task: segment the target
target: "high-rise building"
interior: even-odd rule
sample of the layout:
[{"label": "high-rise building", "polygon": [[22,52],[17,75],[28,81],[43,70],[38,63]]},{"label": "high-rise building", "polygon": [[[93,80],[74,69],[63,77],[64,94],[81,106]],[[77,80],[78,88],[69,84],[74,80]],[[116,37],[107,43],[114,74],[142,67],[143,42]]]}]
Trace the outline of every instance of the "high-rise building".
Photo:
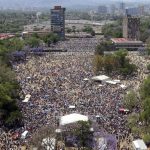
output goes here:
[{"label": "high-rise building", "polygon": [[58,34],[58,35],[61,39],[65,39],[65,10],[67,9],[60,7],[62,6],[55,6],[54,9],[51,9],[51,31]]},{"label": "high-rise building", "polygon": [[129,16],[125,16],[123,20],[123,37],[128,39],[135,40],[139,40],[140,38],[140,18],[138,17]]},{"label": "high-rise building", "polygon": [[131,8],[127,8],[126,11],[126,15],[131,16],[140,16],[140,9],[138,7],[135,7]]},{"label": "high-rise building", "polygon": [[106,6],[98,6],[98,13],[101,14],[107,14],[107,10],[108,11]]},{"label": "high-rise building", "polygon": [[125,12],[125,3],[121,2],[119,8],[121,14],[124,14]]},{"label": "high-rise building", "polygon": [[139,8],[140,15],[143,16],[145,13],[145,6],[143,5],[139,5],[138,9]]},{"label": "high-rise building", "polygon": [[116,10],[116,7],[113,3],[110,7],[110,14],[114,15]]}]

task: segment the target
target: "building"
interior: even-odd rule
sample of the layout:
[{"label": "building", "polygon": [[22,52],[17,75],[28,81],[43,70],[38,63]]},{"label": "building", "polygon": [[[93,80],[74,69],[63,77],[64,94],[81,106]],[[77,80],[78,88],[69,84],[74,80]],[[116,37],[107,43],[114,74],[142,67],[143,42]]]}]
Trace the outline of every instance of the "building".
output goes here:
[{"label": "building", "polygon": [[116,11],[116,7],[113,3],[110,7],[110,14],[113,15],[114,15]]},{"label": "building", "polygon": [[142,47],[144,47],[144,43],[141,41],[130,40],[125,38],[112,38],[111,40],[113,45],[113,49],[115,50],[122,49],[126,49],[130,51],[133,51],[138,50]]},{"label": "building", "polygon": [[138,6],[139,10],[140,16],[143,16],[145,13],[145,6],[144,5],[140,5]]},{"label": "building", "polygon": [[119,6],[120,13],[123,14],[125,13],[125,3],[121,2]]},{"label": "building", "polygon": [[107,10],[108,11],[106,6],[98,6],[98,13],[101,14],[107,14]]},{"label": "building", "polygon": [[51,31],[58,34],[58,35],[61,39],[65,39],[65,10],[67,9],[60,7],[62,6],[55,6],[54,9],[51,9]]},{"label": "building", "polygon": [[140,16],[141,14],[139,7],[135,7],[131,8],[127,8],[125,13],[126,13],[127,16]]},{"label": "building", "polygon": [[123,37],[129,39],[135,40],[139,40],[140,38],[140,18],[138,17],[128,16],[128,15],[124,17],[123,22]]}]

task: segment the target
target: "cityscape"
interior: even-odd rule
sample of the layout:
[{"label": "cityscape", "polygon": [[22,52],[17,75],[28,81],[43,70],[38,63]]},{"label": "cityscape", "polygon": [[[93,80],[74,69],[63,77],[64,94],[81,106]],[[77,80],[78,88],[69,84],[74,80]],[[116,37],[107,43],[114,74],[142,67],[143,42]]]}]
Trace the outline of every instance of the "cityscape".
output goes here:
[{"label": "cityscape", "polygon": [[10,0],[0,0],[0,150],[150,150],[150,0],[111,0],[107,2],[96,0],[87,0],[83,1],[77,0],[28,0],[24,1]]}]

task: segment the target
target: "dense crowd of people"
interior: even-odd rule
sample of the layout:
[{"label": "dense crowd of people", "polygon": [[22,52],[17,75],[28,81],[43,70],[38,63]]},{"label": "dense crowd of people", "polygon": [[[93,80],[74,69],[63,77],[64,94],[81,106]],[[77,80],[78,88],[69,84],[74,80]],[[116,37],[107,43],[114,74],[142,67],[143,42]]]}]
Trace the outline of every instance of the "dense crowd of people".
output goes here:
[{"label": "dense crowd of people", "polygon": [[82,52],[89,51],[95,51],[96,45],[98,45],[100,43],[101,39],[101,37],[94,37],[92,38],[72,38],[68,40],[64,41],[60,41],[57,43],[58,44],[54,46],[56,50],[57,49],[63,49],[69,51],[79,51],[77,52],[84,51]]},{"label": "dense crowd of people", "polygon": [[[93,52],[88,51],[94,51],[95,47],[99,40],[95,40],[89,41],[88,39],[76,40],[71,40],[58,43],[57,48],[65,48],[69,49],[69,52],[61,53],[46,53],[42,56],[28,56],[27,62],[18,63],[14,63],[13,67],[16,72],[18,80],[20,84],[22,89],[20,93],[20,97],[19,106],[21,108],[24,118],[24,127],[11,131],[6,131],[0,130],[0,149],[18,150],[21,145],[27,144],[32,135],[32,134],[38,131],[42,126],[54,124],[58,127],[59,118],[64,115],[74,112],[89,116],[90,119],[98,123],[100,129],[106,130],[106,133],[116,135],[119,142],[124,139],[130,135],[130,131],[126,125],[127,118],[127,114],[119,113],[119,108],[123,108],[123,97],[126,92],[126,90],[122,88],[118,85],[112,85],[104,83],[102,84],[92,81],[91,79],[95,74],[93,70]],[[134,63],[139,65],[138,76],[129,82],[124,80],[123,83],[129,86],[133,86],[139,84],[145,76],[144,72],[146,68],[142,66],[146,64],[143,56],[138,56],[137,53],[132,53],[128,56],[133,60]],[[15,134],[21,135],[25,130],[29,131],[29,135],[27,139],[23,139],[19,138],[15,140],[13,139]],[[24,100],[25,96],[30,94],[31,97],[28,102],[21,102]],[[71,105],[76,106],[73,109],[69,107]],[[114,76],[115,79],[119,79],[120,77]],[[73,51],[79,51],[77,52],[70,52]],[[85,80],[83,79],[88,78]]]}]

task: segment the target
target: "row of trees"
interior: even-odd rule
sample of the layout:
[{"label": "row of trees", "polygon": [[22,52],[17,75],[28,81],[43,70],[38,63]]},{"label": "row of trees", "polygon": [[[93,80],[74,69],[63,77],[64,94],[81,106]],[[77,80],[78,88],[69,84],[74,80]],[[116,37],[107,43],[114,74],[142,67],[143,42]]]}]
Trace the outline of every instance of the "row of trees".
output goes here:
[{"label": "row of trees", "polygon": [[131,129],[132,133],[135,135],[141,136],[147,144],[148,143],[150,142],[150,76],[146,79],[145,79],[141,86],[139,92],[139,96],[137,92],[131,91],[126,95],[124,100],[125,106],[131,110],[139,110],[135,113],[134,111],[129,115],[128,120],[128,125]]},{"label": "row of trees", "polygon": [[23,30],[24,25],[31,24],[35,22],[36,18],[36,13],[34,12],[29,12],[15,11],[9,12],[11,11],[0,11],[0,33],[7,33],[7,32],[11,33],[22,32]]},{"label": "row of trees", "polygon": [[[16,42],[16,39],[13,40],[9,40],[1,41],[0,46],[0,116],[1,124],[3,124],[8,127],[12,127],[16,126],[21,125],[22,115],[17,105],[17,99],[19,99],[19,92],[20,88],[18,83],[16,80],[15,74],[12,70],[9,61],[9,53],[13,52],[12,51],[12,49],[10,51],[10,48],[14,48],[14,49],[16,48],[14,43]],[[21,48],[21,44],[20,46],[18,42],[17,45],[19,50]]]},{"label": "row of trees", "polygon": [[78,32],[76,33],[83,32],[88,33],[92,35],[93,36],[95,36],[95,32],[93,28],[90,26],[84,26],[84,28],[80,30],[75,28],[77,27],[75,26],[70,27],[72,28],[67,27],[69,28],[66,28],[66,32],[69,33],[74,33]]},{"label": "row of trees", "polygon": [[108,75],[109,74],[113,72],[119,73],[120,74],[124,76],[130,75],[134,73],[136,70],[137,69],[135,65],[130,63],[129,59],[127,57],[128,53],[127,50],[122,49],[112,54],[113,53],[110,53],[106,55],[104,55],[105,46],[106,45],[102,44],[98,46],[96,50],[96,54],[94,58],[94,64],[96,73],[97,72],[101,71],[105,71]]},{"label": "row of trees", "polygon": [[109,37],[120,38],[123,36],[122,33],[122,23],[120,19],[119,19],[114,23],[110,24],[106,24],[106,25],[102,27],[102,32],[105,37]]},{"label": "row of trees", "polygon": [[38,36],[38,34],[33,34],[31,37],[27,38],[24,39],[24,45],[26,45],[32,48],[37,47],[38,47],[44,43],[49,47],[52,43],[53,44],[57,43],[60,39],[57,34],[51,33],[48,34],[43,37]]}]

